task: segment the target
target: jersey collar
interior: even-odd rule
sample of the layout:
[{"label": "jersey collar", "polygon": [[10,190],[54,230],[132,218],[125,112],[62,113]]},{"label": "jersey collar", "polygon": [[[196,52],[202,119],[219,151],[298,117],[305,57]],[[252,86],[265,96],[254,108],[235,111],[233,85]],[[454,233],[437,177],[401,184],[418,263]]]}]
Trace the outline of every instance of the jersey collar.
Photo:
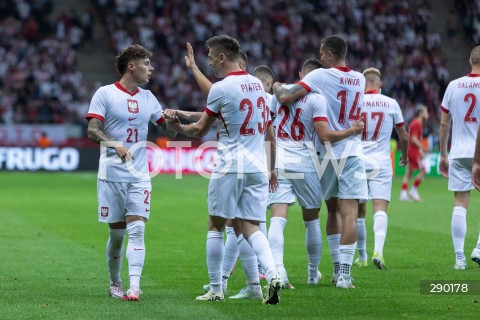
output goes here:
[{"label": "jersey collar", "polygon": [[352,70],[350,68],[345,66],[346,67],[337,66],[332,67],[335,68],[339,70],[344,72],[348,72]]},{"label": "jersey collar", "polygon": [[375,90],[369,90],[364,93],[366,94],[378,94],[378,90],[373,89]]},{"label": "jersey collar", "polygon": [[132,92],[130,92],[125,88],[121,85],[119,81],[118,81],[113,84],[120,90],[132,96],[136,95],[139,91],[138,87],[134,92],[130,93]]},{"label": "jersey collar", "polygon": [[233,75],[233,76],[238,75],[246,75],[249,73],[246,71],[236,71],[234,72],[229,72],[231,73],[227,74],[227,77]]},{"label": "jersey collar", "polygon": [[480,74],[474,74],[471,73],[467,74],[467,77],[480,77]]}]

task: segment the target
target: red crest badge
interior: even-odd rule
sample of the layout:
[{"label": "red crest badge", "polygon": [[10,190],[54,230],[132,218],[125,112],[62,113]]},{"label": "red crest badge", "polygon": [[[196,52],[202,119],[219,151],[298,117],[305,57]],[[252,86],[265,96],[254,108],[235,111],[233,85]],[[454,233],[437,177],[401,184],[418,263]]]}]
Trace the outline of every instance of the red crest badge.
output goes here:
[{"label": "red crest badge", "polygon": [[102,206],[100,212],[101,216],[104,217],[108,217],[108,213],[109,209],[110,208]]},{"label": "red crest badge", "polygon": [[138,109],[138,104],[137,100],[133,100],[127,99],[128,107],[128,111],[131,113],[138,113],[139,107]]}]

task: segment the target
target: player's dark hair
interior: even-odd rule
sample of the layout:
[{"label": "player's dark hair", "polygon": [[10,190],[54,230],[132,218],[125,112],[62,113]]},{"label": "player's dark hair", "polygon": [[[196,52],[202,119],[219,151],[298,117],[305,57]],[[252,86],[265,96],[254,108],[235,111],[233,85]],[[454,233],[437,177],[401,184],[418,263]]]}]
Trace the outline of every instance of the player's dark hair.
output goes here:
[{"label": "player's dark hair", "polygon": [[320,68],[324,67],[323,66],[320,60],[313,58],[309,59],[308,59],[303,63],[302,68],[301,70],[303,74],[307,74],[313,70]]},{"label": "player's dark hair", "polygon": [[332,35],[323,39],[321,42],[324,51],[331,51],[336,58],[339,59],[344,59],[346,58],[347,50],[347,44],[346,40],[342,37],[338,35]]},{"label": "player's dark hair", "polygon": [[260,65],[255,68],[252,75],[259,79],[263,82],[265,81],[272,80],[273,82],[273,73],[271,69],[268,66],[264,65]]},{"label": "player's dark hair", "polygon": [[243,50],[239,50],[238,57],[244,64],[244,68],[246,69],[248,64],[248,59],[247,55]]},{"label": "player's dark hair", "polygon": [[120,50],[119,54],[115,58],[115,65],[117,72],[120,76],[123,76],[127,69],[128,63],[133,60],[144,59],[150,58],[152,56],[152,52],[151,52],[142,46],[137,44],[133,44]]},{"label": "player's dark hair", "polygon": [[208,49],[212,49],[215,53],[219,55],[219,54],[223,53],[227,59],[227,60],[232,62],[237,60],[239,55],[239,42],[235,39],[227,35],[221,35],[219,36],[215,36],[208,39],[205,43],[205,47]]}]

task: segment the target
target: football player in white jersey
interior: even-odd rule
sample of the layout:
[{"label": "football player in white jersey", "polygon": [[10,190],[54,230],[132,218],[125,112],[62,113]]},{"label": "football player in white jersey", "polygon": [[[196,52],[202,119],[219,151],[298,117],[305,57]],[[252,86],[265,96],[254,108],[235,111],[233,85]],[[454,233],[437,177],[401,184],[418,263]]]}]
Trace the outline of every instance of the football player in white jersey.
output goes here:
[{"label": "football player in white jersey", "polygon": [[[367,187],[364,163],[359,157],[361,153],[361,142],[360,135],[354,135],[335,143],[319,144],[320,157],[330,160],[321,178],[322,189],[327,206],[328,213],[327,226],[327,236],[334,265],[334,274],[332,281],[338,288],[353,288],[350,270],[356,250],[358,206],[359,200],[367,200]],[[348,129],[359,118],[364,96],[365,80],[363,74],[352,70],[346,66],[347,43],[343,38],[337,35],[327,37],[321,41],[320,52],[320,60],[326,69],[317,69],[308,74],[302,81],[287,89],[276,82],[273,87],[276,97],[283,104],[290,103],[304,96],[312,91],[322,94],[326,99],[329,106],[328,111],[329,126],[331,130],[341,130]],[[339,222],[338,215],[339,212],[342,223]]]},{"label": "football player in white jersey", "polygon": [[[232,299],[243,299],[248,298],[253,299],[262,298],[262,293],[260,285],[260,278],[264,273],[263,269],[259,263],[255,253],[252,248],[243,238],[238,221],[235,219],[227,219],[226,226],[226,235],[223,264],[222,267],[222,289],[224,296],[227,294],[228,286],[228,280],[233,270],[239,255],[242,262],[242,267],[246,276],[247,286],[241,289],[239,293],[229,297]],[[208,94],[213,84],[210,81],[200,70],[196,64],[192,46],[187,42],[187,56],[185,56],[185,61],[186,65],[192,72],[203,93]],[[192,122],[200,119],[203,112],[192,112],[176,110],[176,115],[181,119]],[[273,82],[273,74],[269,79],[264,69],[256,67],[253,75],[259,78],[258,74],[262,74],[262,80],[265,90],[270,90]],[[247,66],[248,60],[247,55],[240,49],[238,59],[240,69],[245,71]],[[205,293],[210,290],[210,283],[203,286]],[[260,222],[260,227],[265,234],[267,233],[261,228],[265,226],[265,222]],[[269,106],[269,100],[267,99],[266,105]],[[217,120],[217,126],[222,124]]]},{"label": "football player in white jersey", "polygon": [[[450,82],[443,97],[441,108],[441,124],[439,133],[440,155],[440,171],[448,180],[448,189],[454,192],[454,205],[451,223],[452,238],[456,259],[455,270],[464,270],[466,266],[466,258],[464,252],[464,244],[467,228],[466,215],[470,199],[470,192],[474,187],[472,183],[472,160],[475,151],[474,147],[479,128],[480,112],[478,105],[480,101],[480,46],[475,46],[471,52],[469,61],[471,66],[471,73]],[[480,264],[480,235],[477,244],[471,254],[471,259]],[[449,156],[447,147],[450,128],[452,124],[452,136],[451,147]]]},{"label": "football player in white jersey", "polygon": [[[308,256],[308,273],[307,284],[316,285],[321,277],[318,267],[320,262],[322,245],[319,217],[320,206],[322,199],[320,179],[316,171],[314,160],[317,156],[314,146],[316,135],[320,140],[334,142],[360,133],[363,127],[360,120],[348,129],[340,131],[329,131],[327,112],[328,106],[326,100],[321,94],[313,92],[287,105],[280,104],[274,96],[270,107],[275,116],[274,127],[276,131],[276,168],[279,181],[279,189],[274,193],[269,194],[269,206],[272,214],[268,236],[276,267],[282,281],[282,287],[286,289],[295,289],[289,281],[283,260],[284,252],[284,237],[283,232],[287,221],[288,207],[294,204],[296,196],[302,209],[302,214],[306,230],[306,245]],[[299,74],[300,79],[304,78],[307,74],[314,70],[323,67],[318,59],[308,59],[304,63]]]},{"label": "football player in white jersey", "polygon": [[[93,96],[88,113],[85,117],[89,120],[88,136],[92,141],[101,144],[97,188],[99,221],[109,223],[110,234],[106,249],[107,263],[110,276],[110,296],[138,302],[141,293],[140,282],[145,256],[144,231],[146,222],[150,216],[151,183],[147,164],[145,142],[147,138],[149,121],[164,126],[161,105],[150,91],[138,87],[148,82],[154,69],[150,63],[151,52],[139,45],[131,45],[121,50],[115,60],[115,66],[121,78],[118,82],[99,88]],[[129,269],[130,288],[124,293],[120,273],[123,257],[123,243],[126,231],[129,235],[126,253]],[[174,132],[165,131],[169,137],[174,137]],[[136,151],[129,151],[132,146]]]},{"label": "football player in white jersey", "polygon": [[[366,79],[365,93],[361,115],[363,121],[365,125],[362,134],[363,151],[366,158],[365,163],[368,181],[369,200],[372,200],[374,215],[374,227],[373,225],[375,244],[372,261],[378,269],[386,269],[383,257],[383,250],[388,226],[387,209],[391,196],[392,182],[393,173],[390,152],[390,141],[393,127],[398,134],[402,152],[400,166],[405,166],[407,162],[408,142],[409,138],[400,107],[395,100],[380,93],[382,84],[380,71],[375,68],[367,68],[362,72]],[[366,202],[359,204],[359,216],[357,220],[358,237],[357,246],[359,257],[354,263],[360,266],[367,266],[366,237],[365,217],[366,213]]]},{"label": "football player in white jersey", "polygon": [[[223,233],[227,219],[239,218],[243,236],[253,248],[262,265],[266,269],[267,289],[263,303],[276,305],[279,301],[279,292],[281,285],[266,236],[259,230],[259,222],[265,220],[265,213],[269,188],[269,183],[267,174],[270,170],[270,189],[276,189],[277,182],[273,164],[268,169],[264,145],[266,135],[273,139],[273,129],[268,123],[268,108],[265,103],[265,91],[260,80],[241,70],[238,64],[239,41],[225,35],[213,37],[207,40],[209,64],[217,77],[224,79],[212,85],[207,101],[205,112],[197,123],[183,125],[177,120],[171,125],[172,129],[187,136],[200,137],[206,134],[218,117],[222,122],[220,129],[217,161],[210,180],[208,195],[209,219],[209,230],[207,236],[207,264],[210,281],[210,290],[196,299],[202,301],[224,301],[222,289],[222,265],[224,252]],[[176,119],[175,110],[166,110],[165,114],[168,119]],[[273,150],[271,157],[274,158],[275,151]]]}]

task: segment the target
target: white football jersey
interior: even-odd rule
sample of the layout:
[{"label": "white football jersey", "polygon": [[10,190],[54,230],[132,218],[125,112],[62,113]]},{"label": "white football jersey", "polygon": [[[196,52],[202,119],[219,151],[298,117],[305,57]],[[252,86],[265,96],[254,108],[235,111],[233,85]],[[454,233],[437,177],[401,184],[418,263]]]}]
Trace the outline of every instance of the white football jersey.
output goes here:
[{"label": "white football jersey", "polygon": [[477,106],[480,102],[480,74],[468,74],[468,75],[457,79],[450,82],[445,92],[441,107],[442,112],[450,113],[452,120],[452,133],[451,148],[449,158],[453,159],[460,158],[473,158],[480,117],[480,108]]},{"label": "white football jersey", "polygon": [[[308,92],[313,91],[322,94],[325,98],[328,104],[327,112],[330,129],[338,131],[350,128],[354,121],[359,119],[363,103],[365,83],[365,79],[362,73],[354,71],[347,67],[335,67],[327,69],[322,68],[314,70],[305,76],[298,84],[302,85]],[[345,158],[349,156],[358,155],[361,153],[361,135],[353,135],[345,139],[331,144],[333,149],[334,154],[337,159]],[[319,144],[320,148],[320,156],[323,157],[327,154],[324,144]]]},{"label": "white football jersey", "polygon": [[314,122],[319,121],[324,121],[328,122],[327,115],[327,103],[324,97],[320,94],[312,92],[299,99],[294,102],[287,105],[281,105],[279,101],[274,97],[272,99],[272,110],[275,115],[274,125],[276,133],[276,143],[277,147],[276,158],[276,169],[287,170],[297,172],[315,172],[315,169],[312,157],[317,157],[314,142],[316,136],[316,132],[314,128]]},{"label": "white football jersey", "polygon": [[[119,82],[113,84],[100,87],[96,92],[91,100],[90,107],[86,116],[87,119],[96,118],[103,122],[103,132],[114,141],[122,142],[124,147],[129,149],[134,146],[133,159],[131,163],[123,163],[116,153],[114,148],[107,148],[105,153],[101,153],[99,163],[98,179],[115,182],[125,182],[146,181],[150,180],[146,155],[145,143],[147,139],[149,121],[159,124],[163,121],[162,112],[162,108],[155,96],[150,91],[139,88],[133,93],[128,92]],[[129,167],[133,164],[133,168]]]},{"label": "white football jersey", "polygon": [[364,125],[362,136],[363,148],[364,154],[377,160],[390,162],[390,142],[392,131],[394,126],[399,127],[405,125],[401,109],[396,100],[379,93],[375,90],[365,92],[361,115]]},{"label": "white football jersey", "polygon": [[230,173],[255,173],[267,171],[266,156],[264,145],[269,116],[269,109],[266,103],[266,96],[263,85],[259,79],[250,75],[245,71],[231,72],[227,77],[213,85],[209,93],[205,111],[208,115],[218,117],[221,121],[217,152],[217,158],[213,172]]}]

